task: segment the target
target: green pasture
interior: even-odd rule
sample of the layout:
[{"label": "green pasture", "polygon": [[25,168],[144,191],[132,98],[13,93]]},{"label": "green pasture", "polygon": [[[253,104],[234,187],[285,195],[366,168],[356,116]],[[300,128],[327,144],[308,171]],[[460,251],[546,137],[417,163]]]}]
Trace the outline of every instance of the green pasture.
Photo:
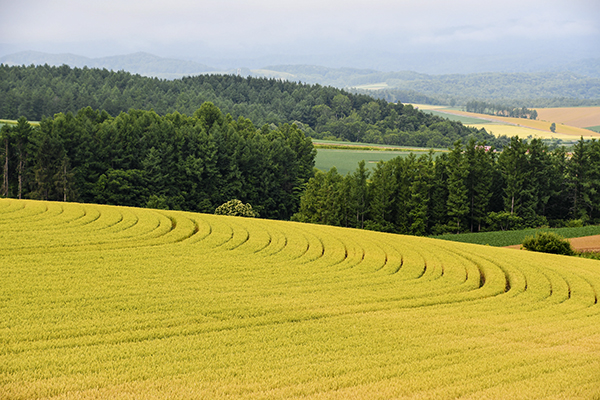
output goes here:
[{"label": "green pasture", "polygon": [[466,233],[460,234],[448,234],[431,237],[447,240],[459,242],[502,247],[519,244],[528,236],[534,236],[536,232],[554,232],[566,238],[572,238],[596,235],[600,235],[600,226],[595,225],[591,226],[577,227],[549,228],[535,228],[520,230],[497,231],[491,232]]},{"label": "green pasture", "polygon": [[379,90],[388,88],[390,86],[385,82],[378,82],[380,83],[366,84],[362,85],[354,86],[354,89],[363,90]]},{"label": "green pasture", "polygon": [[[340,174],[344,175],[349,172],[354,172],[357,168],[360,161],[364,160],[366,169],[373,170],[379,161],[388,161],[397,157],[406,157],[412,153],[418,157],[423,154],[428,154],[428,149],[417,150],[413,149],[399,150],[365,150],[343,149],[335,149],[317,148],[317,154],[315,160],[315,167],[325,172],[335,166]],[[445,151],[438,149],[435,154]]]},{"label": "green pasture", "polygon": [[4,125],[10,125],[12,126],[17,124],[17,122],[12,120],[8,120],[0,119],[0,127]]},{"label": "green pasture", "polygon": [[462,123],[466,125],[469,124],[480,124],[485,123],[487,124],[494,123],[484,118],[477,118],[458,115],[443,112],[434,110],[421,110],[426,113],[427,113],[444,118],[446,118],[452,121],[457,121]]},{"label": "green pasture", "polygon": [[585,129],[592,130],[592,131],[600,133],[600,125],[598,126],[594,126],[585,128]]},{"label": "green pasture", "polygon": [[[16,120],[12,120],[0,119],[0,127],[3,125],[9,125],[13,126],[17,125],[17,121]],[[30,125],[37,126],[39,125],[39,121],[28,121]]]},{"label": "green pasture", "polygon": [[405,157],[409,155],[410,151],[381,151],[359,150],[352,150],[322,149],[318,149],[315,161],[315,167],[325,172],[335,166],[339,172],[343,175],[349,172],[353,172],[357,169],[359,161],[364,160],[366,168],[373,170],[379,161],[388,161],[398,156]]},{"label": "green pasture", "polygon": [[[395,150],[402,151],[427,152],[431,149],[417,147],[394,145],[359,142],[355,142],[336,140],[313,139],[312,142],[317,147],[323,147],[334,146],[344,148],[367,149],[391,151]],[[435,148],[434,151],[447,151],[447,149]]]},{"label": "green pasture", "polygon": [[600,261],[431,239],[292,222],[86,204],[0,199],[0,399],[500,399],[600,399]]}]

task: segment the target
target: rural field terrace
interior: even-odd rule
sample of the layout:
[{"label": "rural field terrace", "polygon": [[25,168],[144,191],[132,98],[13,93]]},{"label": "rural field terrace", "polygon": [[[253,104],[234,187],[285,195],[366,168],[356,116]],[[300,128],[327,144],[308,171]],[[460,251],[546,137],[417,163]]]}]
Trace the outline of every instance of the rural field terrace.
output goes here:
[{"label": "rural field terrace", "polygon": [[96,205],[0,199],[0,399],[187,398],[265,399],[282,398],[347,399],[431,398],[510,399],[568,398],[600,399],[600,261],[565,257],[422,238],[298,223]]}]

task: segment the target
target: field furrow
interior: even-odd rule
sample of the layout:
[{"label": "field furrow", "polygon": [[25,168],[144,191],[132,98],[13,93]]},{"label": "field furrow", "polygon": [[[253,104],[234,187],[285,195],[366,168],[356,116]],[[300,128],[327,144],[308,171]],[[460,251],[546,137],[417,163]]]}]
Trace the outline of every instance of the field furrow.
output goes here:
[{"label": "field furrow", "polygon": [[415,399],[513,399],[566,398],[595,400],[600,398],[600,261],[327,226],[169,211],[95,205],[0,199],[0,399],[194,398]]}]

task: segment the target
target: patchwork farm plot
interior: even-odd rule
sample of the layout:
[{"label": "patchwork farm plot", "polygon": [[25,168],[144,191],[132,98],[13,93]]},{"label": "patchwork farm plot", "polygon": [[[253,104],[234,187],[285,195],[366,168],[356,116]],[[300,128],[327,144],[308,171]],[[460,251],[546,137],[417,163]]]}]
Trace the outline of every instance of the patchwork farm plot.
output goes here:
[{"label": "patchwork farm plot", "polygon": [[0,199],[0,399],[195,398],[267,399],[278,398],[346,399],[437,398],[491,399],[600,398],[600,262],[591,260],[317,225],[121,207]]},{"label": "patchwork farm plot", "polygon": [[[440,106],[434,106],[415,104],[415,107],[432,114],[460,121],[466,125],[475,127],[479,129],[483,128],[496,136],[518,136],[522,138],[535,137],[542,139],[558,139],[570,141],[577,140],[582,136],[587,139],[600,139],[597,128],[600,124],[600,107],[578,107],[556,108],[537,108],[538,116],[537,120],[504,117],[461,111],[455,108]],[[551,132],[550,127],[553,121],[556,125],[556,132]]]}]

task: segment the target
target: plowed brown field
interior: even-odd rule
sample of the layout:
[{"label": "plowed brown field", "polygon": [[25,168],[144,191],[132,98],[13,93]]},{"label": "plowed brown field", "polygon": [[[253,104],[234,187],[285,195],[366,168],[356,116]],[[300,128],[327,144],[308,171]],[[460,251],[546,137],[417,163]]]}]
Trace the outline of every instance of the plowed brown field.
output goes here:
[{"label": "plowed brown field", "polygon": [[563,108],[540,108],[535,110],[538,112],[538,120],[553,122],[581,128],[585,128],[600,125],[600,107],[568,107]]},{"label": "plowed brown field", "polygon": [[572,243],[573,248],[579,251],[587,251],[600,252],[600,235],[593,235],[595,236],[590,236],[570,239],[571,245]]}]

